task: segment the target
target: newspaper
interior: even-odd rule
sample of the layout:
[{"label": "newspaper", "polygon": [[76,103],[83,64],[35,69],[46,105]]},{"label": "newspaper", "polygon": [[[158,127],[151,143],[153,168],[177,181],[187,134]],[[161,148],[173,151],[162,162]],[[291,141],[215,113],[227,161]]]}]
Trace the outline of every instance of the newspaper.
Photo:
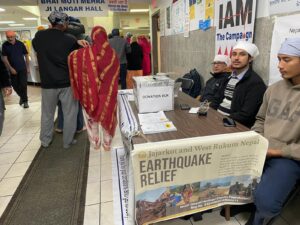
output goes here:
[{"label": "newspaper", "polygon": [[134,146],[134,151],[131,152],[131,159],[133,167],[135,191],[135,218],[138,225],[150,224],[206,210],[227,204],[243,204],[252,202],[252,192],[260,180],[268,146],[268,141],[260,135],[252,131],[245,132],[217,135],[159,142],[154,143],[138,144]]},{"label": "newspaper", "polygon": [[114,148],[111,153],[112,159],[113,190],[114,206],[114,219],[115,225],[129,225],[128,220],[128,201],[129,201],[128,197],[129,193],[128,184],[128,161],[125,149],[123,148]]}]

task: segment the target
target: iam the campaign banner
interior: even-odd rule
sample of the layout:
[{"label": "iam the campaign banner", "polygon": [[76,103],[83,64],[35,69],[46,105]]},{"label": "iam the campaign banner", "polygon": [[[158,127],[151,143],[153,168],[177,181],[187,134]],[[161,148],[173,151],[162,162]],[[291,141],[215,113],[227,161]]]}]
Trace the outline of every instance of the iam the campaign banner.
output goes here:
[{"label": "iam the campaign banner", "polygon": [[254,27],[256,7],[256,0],[215,0],[215,27],[216,25],[215,50],[216,54],[220,54],[231,55],[232,49],[236,42],[240,40],[251,42],[253,41],[254,31]]},{"label": "iam the campaign banner", "polygon": [[64,12],[70,16],[79,17],[96,17],[107,16],[108,14],[108,1],[102,0],[38,0],[39,9],[40,9],[41,16],[48,17],[51,12],[54,11],[60,11]]}]

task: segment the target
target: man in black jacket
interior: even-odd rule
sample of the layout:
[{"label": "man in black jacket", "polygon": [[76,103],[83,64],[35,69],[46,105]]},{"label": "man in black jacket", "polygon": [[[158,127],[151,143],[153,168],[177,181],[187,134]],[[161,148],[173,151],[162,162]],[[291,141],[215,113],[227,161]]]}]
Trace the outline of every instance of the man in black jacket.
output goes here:
[{"label": "man in black jacket", "polygon": [[259,52],[255,44],[243,41],[239,41],[233,48],[231,59],[232,67],[233,71],[223,93],[224,93],[224,97],[222,103],[219,105],[218,110],[221,113],[232,118],[237,121],[250,128],[254,124],[256,115],[262,102],[263,96],[266,89],[266,86],[260,76],[253,71],[251,67],[251,64],[254,58],[258,56]]},{"label": "man in black jacket", "polygon": [[224,91],[225,86],[231,73],[229,68],[231,64],[231,61],[229,57],[225,55],[216,55],[213,61],[212,66],[212,72],[211,74],[213,77],[209,79],[206,83],[203,93],[200,100],[202,102],[207,101],[210,103],[210,107],[217,109],[223,99],[222,100],[223,95],[220,95],[220,91],[222,90]]},{"label": "man in black jacket", "polygon": [[42,108],[41,125],[40,138],[42,146],[46,148],[51,144],[53,136],[53,131],[54,123],[53,123],[56,106],[59,100],[62,104],[62,109],[65,116],[64,120],[63,135],[63,147],[67,149],[77,141],[73,139],[76,129],[76,121],[78,110],[78,102],[73,98],[73,94],[70,83],[68,64],[68,56],[73,50],[77,49],[81,46],[86,47],[89,43],[84,40],[78,40],[73,36],[64,32],[67,28],[68,24],[68,15],[62,12],[54,11],[49,15],[48,19],[52,26],[52,28],[46,30],[38,31],[32,41],[32,44],[37,55],[41,79],[42,97]]},{"label": "man in black jacket", "polygon": [[[6,96],[10,95],[12,93],[12,89],[10,84],[9,75],[9,74],[2,60],[2,58],[0,58],[0,89],[1,87],[0,94],[0,135],[1,137],[3,127],[4,117],[5,104],[4,103],[3,95]],[[1,53],[0,55],[1,57]]]}]

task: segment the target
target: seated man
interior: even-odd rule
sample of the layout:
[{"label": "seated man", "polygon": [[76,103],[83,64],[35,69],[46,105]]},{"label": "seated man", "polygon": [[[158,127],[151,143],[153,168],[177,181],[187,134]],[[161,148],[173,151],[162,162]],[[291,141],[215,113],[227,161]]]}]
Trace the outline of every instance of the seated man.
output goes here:
[{"label": "seated man", "polygon": [[217,109],[223,99],[222,100],[223,95],[220,94],[220,91],[224,91],[226,85],[230,74],[230,68],[231,61],[229,57],[225,55],[216,55],[213,61],[212,66],[212,72],[211,74],[213,77],[209,79],[206,83],[203,94],[202,95],[200,101],[203,102],[207,100],[210,104],[210,107]]},{"label": "seated man", "polygon": [[260,76],[255,73],[252,69],[251,64],[254,58],[260,54],[255,44],[243,41],[239,41],[233,48],[231,59],[232,67],[233,71],[231,76],[225,88],[223,102],[218,106],[218,111],[223,114],[230,117],[246,126],[250,128],[254,124],[256,115],[262,102],[263,96],[266,89],[266,86]]},{"label": "seated man", "polygon": [[264,96],[263,102],[256,118],[256,121],[252,129],[261,134],[269,140],[269,148],[267,152],[267,158],[261,180],[255,191],[254,198],[254,203],[256,207],[256,212],[250,218],[246,225],[262,225],[266,219],[269,219],[279,214],[285,201],[297,182],[300,178],[300,109],[299,101],[300,95],[300,37],[296,38],[289,38],[283,43],[278,53],[278,58],[279,62],[278,67],[283,78],[284,79],[274,84],[268,88]]}]

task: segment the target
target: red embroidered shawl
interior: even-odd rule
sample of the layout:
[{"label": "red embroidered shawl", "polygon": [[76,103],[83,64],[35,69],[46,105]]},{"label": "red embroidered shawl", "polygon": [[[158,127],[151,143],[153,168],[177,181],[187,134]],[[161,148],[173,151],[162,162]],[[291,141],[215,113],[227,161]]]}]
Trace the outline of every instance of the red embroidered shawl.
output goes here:
[{"label": "red embroidered shawl", "polygon": [[75,98],[79,100],[87,113],[91,118],[100,123],[103,128],[112,136],[114,136],[115,130],[117,123],[117,95],[120,64],[116,52],[110,47],[105,29],[99,26],[95,26],[92,31],[91,37],[93,41],[93,45],[74,51],[70,54],[68,59],[71,84]]}]

